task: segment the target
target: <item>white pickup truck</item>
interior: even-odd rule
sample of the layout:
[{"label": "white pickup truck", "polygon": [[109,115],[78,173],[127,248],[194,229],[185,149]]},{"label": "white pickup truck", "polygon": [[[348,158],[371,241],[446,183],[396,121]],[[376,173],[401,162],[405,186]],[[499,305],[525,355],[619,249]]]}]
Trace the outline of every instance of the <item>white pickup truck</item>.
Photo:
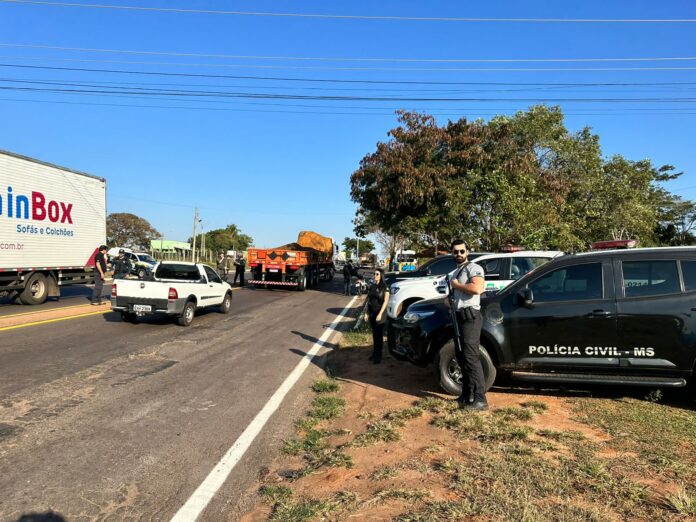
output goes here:
[{"label": "white pickup truck", "polygon": [[147,280],[131,280],[125,279],[115,280],[112,286],[111,304],[112,310],[120,312],[124,321],[133,322],[140,316],[152,314],[164,314],[177,317],[179,325],[188,326],[192,323],[196,310],[213,306],[219,306],[221,312],[226,314],[230,312],[232,297],[232,288],[227,282],[223,282],[216,272],[207,265],[181,262],[162,262],[155,266],[152,277]]}]

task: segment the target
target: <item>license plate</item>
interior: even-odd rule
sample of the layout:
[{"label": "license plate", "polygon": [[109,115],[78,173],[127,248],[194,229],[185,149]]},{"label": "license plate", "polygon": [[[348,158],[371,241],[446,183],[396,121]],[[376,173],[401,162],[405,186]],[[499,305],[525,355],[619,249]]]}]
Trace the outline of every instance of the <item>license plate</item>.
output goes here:
[{"label": "license plate", "polygon": [[133,306],[133,310],[136,312],[151,312],[152,310],[152,306],[150,305],[142,305],[136,304],[134,305]]},{"label": "license plate", "polygon": [[269,269],[269,272],[279,272],[279,269]]}]

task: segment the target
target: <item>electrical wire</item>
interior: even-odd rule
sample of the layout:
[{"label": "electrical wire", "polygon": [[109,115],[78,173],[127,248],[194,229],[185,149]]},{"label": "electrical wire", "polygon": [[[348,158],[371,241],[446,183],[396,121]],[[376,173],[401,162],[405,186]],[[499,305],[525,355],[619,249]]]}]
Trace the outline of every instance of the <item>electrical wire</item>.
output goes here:
[{"label": "electrical wire", "polygon": [[445,22],[478,22],[501,23],[695,23],[696,19],[582,19],[560,18],[502,18],[480,17],[428,17],[377,15],[336,15],[332,14],[260,12],[192,9],[96,4],[90,4],[66,2],[51,2],[35,0],[0,0],[0,2],[6,3],[58,7],[67,7],[152,12],[163,12],[185,14],[229,15],[242,16],[275,17],[347,20],[364,20]]},{"label": "electrical wire", "polygon": [[696,82],[578,82],[566,83],[544,82],[480,82],[409,80],[384,80],[346,79],[283,77],[269,76],[228,75],[193,73],[180,73],[156,71],[62,67],[0,63],[0,67],[33,70],[42,70],[84,72],[171,77],[225,79],[267,81],[351,84],[415,85],[464,85],[517,86],[556,86],[560,87],[613,86],[689,86],[696,85]]},{"label": "electrical wire", "polygon": [[408,58],[360,57],[326,57],[245,55],[206,53],[132,50],[58,46],[32,44],[0,43],[0,47],[58,50],[76,52],[158,56],[209,58],[224,59],[257,60],[292,61],[354,62],[418,63],[581,63],[604,62],[660,62],[683,61],[695,61],[696,57],[647,57],[603,58],[498,58],[494,59],[446,58]]}]

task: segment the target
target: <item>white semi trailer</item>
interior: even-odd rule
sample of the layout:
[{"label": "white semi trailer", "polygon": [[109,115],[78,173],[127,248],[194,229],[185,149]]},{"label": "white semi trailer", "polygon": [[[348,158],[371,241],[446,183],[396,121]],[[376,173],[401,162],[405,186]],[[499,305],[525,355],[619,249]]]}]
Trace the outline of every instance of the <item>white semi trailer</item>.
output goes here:
[{"label": "white semi trailer", "polygon": [[0,296],[16,296],[23,304],[41,304],[49,297],[59,297],[61,286],[93,283],[94,253],[106,239],[106,203],[105,180],[88,174],[5,151],[0,150]]}]

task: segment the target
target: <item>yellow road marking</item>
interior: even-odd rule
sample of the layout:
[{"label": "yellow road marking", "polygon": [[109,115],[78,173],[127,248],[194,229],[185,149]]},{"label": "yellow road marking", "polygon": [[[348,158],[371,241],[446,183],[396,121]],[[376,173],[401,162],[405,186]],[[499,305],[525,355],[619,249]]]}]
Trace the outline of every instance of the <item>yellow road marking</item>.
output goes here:
[{"label": "yellow road marking", "polygon": [[5,331],[28,327],[52,323],[73,319],[97,315],[102,315],[111,312],[110,307],[108,310],[104,310],[71,316],[32,322],[18,325],[4,327],[0,327],[0,332]]},{"label": "yellow road marking", "polygon": [[3,319],[23,316],[56,311],[57,310],[66,310],[81,307],[89,306],[89,303],[82,303],[84,304],[50,308],[30,312],[26,312],[14,314],[4,315],[0,315],[0,321]]}]

